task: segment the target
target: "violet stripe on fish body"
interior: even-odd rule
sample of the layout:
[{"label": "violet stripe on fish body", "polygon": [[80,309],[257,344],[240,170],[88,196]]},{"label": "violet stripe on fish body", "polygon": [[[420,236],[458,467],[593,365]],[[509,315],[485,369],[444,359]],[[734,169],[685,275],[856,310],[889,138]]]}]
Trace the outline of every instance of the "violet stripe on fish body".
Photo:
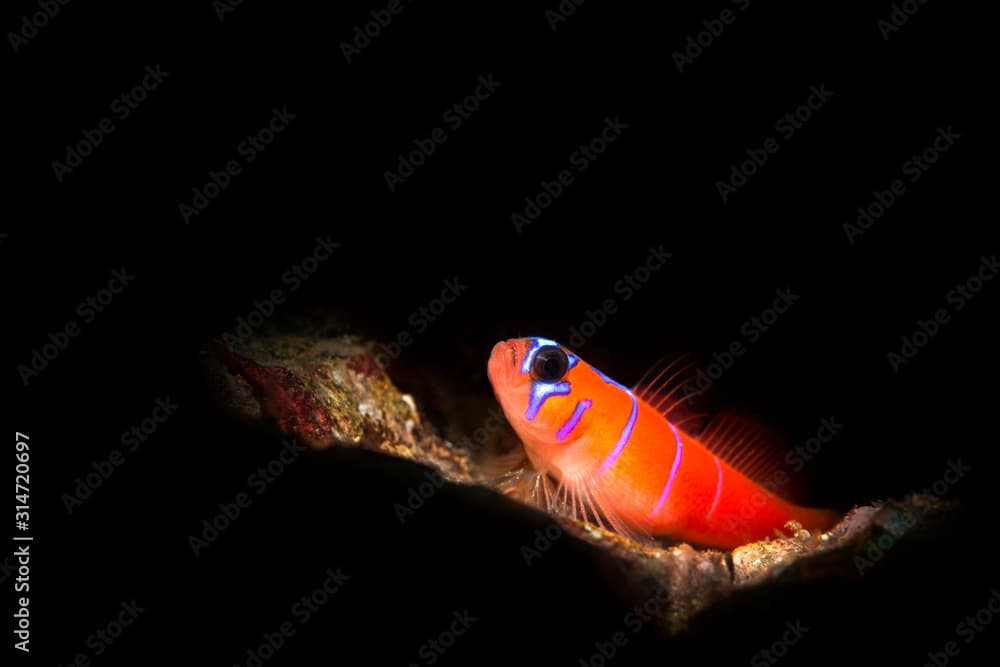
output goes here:
[{"label": "violet stripe on fish body", "polygon": [[597,472],[602,473],[608,470],[620,457],[631,438],[638,414],[638,402],[633,392],[617,382],[613,380],[597,369],[594,369],[601,378],[607,383],[625,392],[631,399],[632,404],[630,414],[624,426],[618,441]]},{"label": "violet stripe on fish body", "polygon": [[[651,396],[675,398],[682,388],[677,374],[664,378],[663,372],[632,391],[548,338],[532,338],[506,340],[495,345],[488,366],[490,381],[508,419],[526,447],[529,463],[539,475],[549,475],[559,484],[563,507],[592,509],[595,520],[606,519],[615,530],[632,539],[642,540],[661,535],[712,547],[733,548],[752,540],[772,536],[793,520],[808,530],[828,530],[841,516],[836,512],[797,505],[768,490],[765,481],[772,470],[767,469],[769,438],[745,420],[720,416],[695,431],[684,425],[676,403],[665,399],[651,405]],[[614,474],[601,474],[614,467]]]},{"label": "violet stripe on fish body", "polygon": [[674,425],[668,421],[668,424],[674,435],[676,446],[675,454],[669,477],[665,485],[658,501],[652,513],[654,515],[660,511],[665,503],[669,495],[676,476],[679,469],[682,458],[683,447],[680,435]]},{"label": "violet stripe on fish body", "polygon": [[571,391],[570,383],[565,381],[557,383],[534,382],[531,389],[531,398],[524,417],[532,421],[537,415],[545,401],[550,397],[556,395],[568,395]]},{"label": "violet stripe on fish body", "polygon": [[584,412],[592,406],[592,401],[588,399],[578,402],[573,413],[556,434],[556,438],[561,441],[566,439],[579,423],[582,418]]}]

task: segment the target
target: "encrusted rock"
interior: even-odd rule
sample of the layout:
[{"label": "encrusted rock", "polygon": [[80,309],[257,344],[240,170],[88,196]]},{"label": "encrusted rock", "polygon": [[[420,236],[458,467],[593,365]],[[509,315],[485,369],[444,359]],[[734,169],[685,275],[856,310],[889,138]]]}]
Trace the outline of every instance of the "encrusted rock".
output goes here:
[{"label": "encrusted rock", "polygon": [[[462,484],[493,485],[497,471],[480,466],[474,452],[444,439],[422,414],[412,396],[402,394],[372,357],[370,346],[352,337],[325,339],[259,336],[237,345],[213,344],[208,365],[215,373],[220,398],[228,408],[247,419],[272,419],[279,429],[321,450],[334,444],[364,447],[426,465],[450,481]],[[602,528],[577,521],[562,521],[569,536],[603,549],[612,571],[621,573],[622,590],[640,609],[651,604],[652,591],[661,593],[654,604],[661,625],[669,634],[683,630],[699,612],[740,591],[778,581],[807,581],[828,578],[856,578],[882,565],[882,557],[913,534],[929,531],[950,507],[934,496],[917,496],[852,509],[840,523],[825,533],[813,534],[794,523],[787,524],[785,534],[738,547],[730,552],[694,548],[687,544],[637,544]],[[456,421],[468,422],[468,415],[455,415]]]}]

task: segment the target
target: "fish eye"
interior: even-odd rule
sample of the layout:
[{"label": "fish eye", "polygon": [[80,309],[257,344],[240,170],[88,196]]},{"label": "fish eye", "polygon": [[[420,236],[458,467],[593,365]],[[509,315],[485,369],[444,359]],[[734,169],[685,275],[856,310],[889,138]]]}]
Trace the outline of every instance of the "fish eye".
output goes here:
[{"label": "fish eye", "polygon": [[566,374],[569,365],[567,356],[563,350],[554,346],[547,346],[540,349],[536,354],[532,363],[531,372],[534,379],[546,382],[554,382],[559,380]]}]

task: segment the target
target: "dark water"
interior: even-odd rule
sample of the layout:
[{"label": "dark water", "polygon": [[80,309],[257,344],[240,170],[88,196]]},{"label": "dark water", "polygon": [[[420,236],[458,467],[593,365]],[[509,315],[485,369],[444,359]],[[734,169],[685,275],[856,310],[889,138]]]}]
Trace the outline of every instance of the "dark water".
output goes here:
[{"label": "dark water", "polygon": [[[788,663],[945,660],[975,665],[995,650],[997,629],[986,623],[967,641],[957,624],[986,606],[996,579],[981,509],[991,500],[996,353],[996,245],[981,158],[995,159],[974,116],[986,97],[987,80],[968,77],[980,64],[979,18],[942,3],[924,5],[883,40],[892,5],[849,9],[754,2],[706,5],[678,8],[622,7],[591,1],[551,29],[542,4],[528,8],[407,3],[394,15],[379,4],[323,8],[245,2],[219,20],[212,7],[62,6],[35,34],[21,22],[38,7],[13,7],[7,28],[35,36],[11,49],[11,129],[27,151],[18,154],[0,252],[10,273],[7,324],[17,379],[10,423],[32,438],[32,660],[69,665],[82,652],[96,663],[146,664],[162,656],[208,664],[247,664],[247,650],[268,642],[281,647],[265,664],[597,664],[618,630],[627,636],[607,664],[701,661],[770,664],[762,654],[799,622],[810,630],[778,649]],[[796,472],[810,503],[843,508],[924,489],[960,500],[966,509],[949,528],[858,581],[803,587],[719,612],[690,642],[668,646],[646,627],[633,634],[617,591],[593,588],[596,564],[570,544],[558,545],[551,561],[526,569],[517,551],[536,527],[493,499],[443,491],[403,527],[390,509],[423,474],[412,466],[354,452],[306,455],[243,509],[236,501],[250,474],[280,453],[277,435],[233,423],[215,410],[199,368],[204,341],[272,309],[267,325],[330,315],[344,329],[400,346],[389,371],[427,404],[421,378],[436,372],[460,394],[490,396],[484,362],[497,339],[540,334],[574,346],[590,362],[627,385],[663,356],[691,355],[711,380],[711,407],[753,415],[800,449]],[[240,508],[240,515],[196,558],[188,539],[207,518]],[[110,644],[91,639],[133,598],[145,611]],[[122,438],[168,397],[180,406],[145,440]],[[339,569],[351,578],[316,610],[294,605]],[[107,471],[90,497],[67,513],[64,494],[96,469]],[[385,24],[348,63],[341,43],[378,18]],[[52,339],[61,350],[25,383],[18,368]],[[424,644],[453,625],[464,630],[446,652]],[[828,442],[811,441],[825,418],[844,425]],[[273,639],[287,621],[295,635]]]}]

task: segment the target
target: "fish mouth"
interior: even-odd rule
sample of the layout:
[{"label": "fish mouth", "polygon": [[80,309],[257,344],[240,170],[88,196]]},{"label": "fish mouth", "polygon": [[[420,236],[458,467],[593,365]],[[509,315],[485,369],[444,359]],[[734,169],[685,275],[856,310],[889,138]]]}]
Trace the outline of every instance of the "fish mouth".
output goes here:
[{"label": "fish mouth", "polygon": [[492,350],[488,364],[488,376],[495,389],[507,387],[513,387],[523,383],[523,378],[519,364],[519,360],[523,358],[527,351],[527,343],[521,339],[511,339],[496,343]]}]

